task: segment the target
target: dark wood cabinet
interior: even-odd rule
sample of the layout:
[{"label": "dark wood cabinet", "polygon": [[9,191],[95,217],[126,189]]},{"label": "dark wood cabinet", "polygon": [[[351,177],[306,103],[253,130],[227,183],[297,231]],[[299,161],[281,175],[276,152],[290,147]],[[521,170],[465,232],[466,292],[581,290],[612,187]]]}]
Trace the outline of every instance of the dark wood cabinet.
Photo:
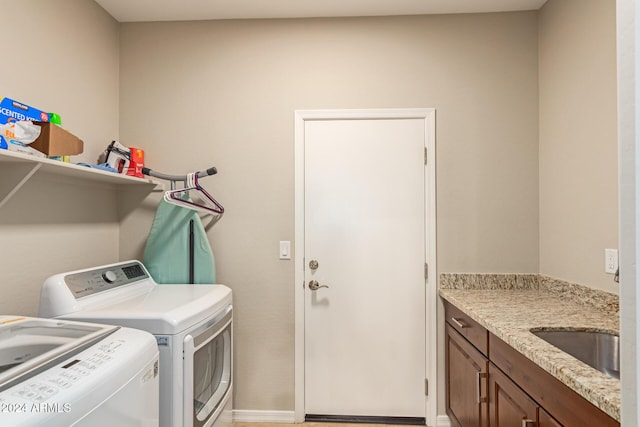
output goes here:
[{"label": "dark wood cabinet", "polygon": [[458,427],[619,427],[619,423],[509,345],[492,334],[456,307],[445,301],[446,331],[446,396],[447,412],[453,426]]},{"label": "dark wood cabinet", "polygon": [[563,427],[562,425],[547,413],[544,409],[540,408],[539,407],[538,414],[538,427]]},{"label": "dark wood cabinet", "polygon": [[490,363],[489,388],[489,403],[490,427],[538,427],[538,412],[539,406],[531,398],[506,376],[494,365]]},{"label": "dark wood cabinet", "polygon": [[556,425],[568,427],[583,427],[587,426],[610,427],[619,427],[620,423],[598,408],[509,345],[491,333],[489,337],[490,355],[490,361],[496,366],[545,410],[549,414],[555,419]]},{"label": "dark wood cabinet", "polygon": [[486,357],[488,357],[488,331],[483,327],[472,319],[466,314],[453,305],[447,303],[445,306],[445,310],[446,322],[476,348]]},{"label": "dark wood cabinet", "polygon": [[452,423],[456,427],[488,427],[487,391],[488,359],[449,325],[446,325],[446,349],[447,355],[446,378],[447,391],[446,395],[447,403],[447,411]]}]

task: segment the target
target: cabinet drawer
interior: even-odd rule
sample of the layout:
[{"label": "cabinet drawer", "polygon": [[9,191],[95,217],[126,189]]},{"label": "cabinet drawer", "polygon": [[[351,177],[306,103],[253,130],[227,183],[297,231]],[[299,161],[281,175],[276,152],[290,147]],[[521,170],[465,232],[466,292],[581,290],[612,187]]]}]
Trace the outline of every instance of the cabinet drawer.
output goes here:
[{"label": "cabinet drawer", "polygon": [[483,327],[472,319],[467,315],[447,301],[444,301],[445,307],[445,318],[447,323],[458,332],[462,335],[481,352],[484,356],[488,356],[488,331]]}]

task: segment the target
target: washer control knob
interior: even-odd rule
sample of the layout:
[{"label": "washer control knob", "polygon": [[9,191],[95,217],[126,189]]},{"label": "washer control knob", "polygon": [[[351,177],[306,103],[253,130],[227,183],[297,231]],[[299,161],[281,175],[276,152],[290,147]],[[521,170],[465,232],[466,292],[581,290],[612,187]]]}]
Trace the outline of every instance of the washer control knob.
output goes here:
[{"label": "washer control knob", "polygon": [[102,274],[102,278],[108,283],[112,283],[116,281],[117,280],[117,276],[116,273],[111,270],[107,270]]}]

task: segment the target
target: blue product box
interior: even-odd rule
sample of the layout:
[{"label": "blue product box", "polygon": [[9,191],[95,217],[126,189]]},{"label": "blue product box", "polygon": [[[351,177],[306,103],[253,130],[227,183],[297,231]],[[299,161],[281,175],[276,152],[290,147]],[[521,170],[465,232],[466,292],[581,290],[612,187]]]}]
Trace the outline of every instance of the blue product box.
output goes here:
[{"label": "blue product box", "polygon": [[0,103],[0,124],[5,124],[11,121],[29,120],[34,121],[41,121],[48,122],[49,120],[48,113],[6,97],[2,97]]},{"label": "blue product box", "polygon": [[[0,101],[0,124],[6,124],[13,121],[27,120],[48,122],[49,120],[48,113],[25,104],[3,96]],[[3,135],[0,134],[0,149],[8,149],[8,144]]]}]

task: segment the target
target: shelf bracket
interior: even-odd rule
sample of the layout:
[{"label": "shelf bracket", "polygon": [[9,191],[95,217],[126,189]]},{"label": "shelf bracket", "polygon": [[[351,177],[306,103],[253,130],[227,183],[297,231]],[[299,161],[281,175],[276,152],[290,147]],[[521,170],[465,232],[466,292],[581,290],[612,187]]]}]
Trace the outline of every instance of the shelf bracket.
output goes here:
[{"label": "shelf bracket", "polygon": [[[21,188],[40,168],[42,164],[38,163],[28,169],[24,175],[20,178],[20,174],[24,173],[25,168],[15,168],[12,179],[13,178],[18,180],[15,184],[8,183],[0,188],[0,208],[16,193],[21,189]],[[6,194],[2,195],[6,190]],[[4,180],[8,178],[3,177]],[[13,188],[10,187],[13,185]]]}]

